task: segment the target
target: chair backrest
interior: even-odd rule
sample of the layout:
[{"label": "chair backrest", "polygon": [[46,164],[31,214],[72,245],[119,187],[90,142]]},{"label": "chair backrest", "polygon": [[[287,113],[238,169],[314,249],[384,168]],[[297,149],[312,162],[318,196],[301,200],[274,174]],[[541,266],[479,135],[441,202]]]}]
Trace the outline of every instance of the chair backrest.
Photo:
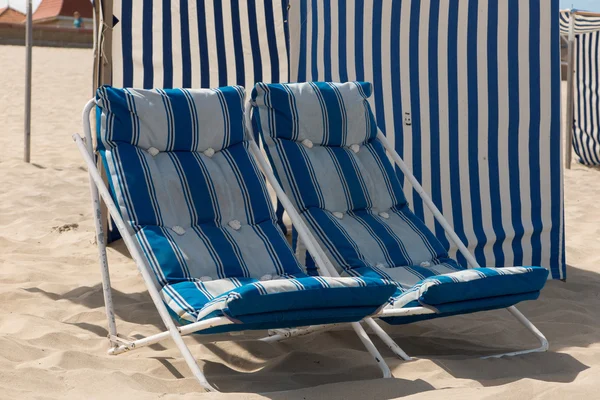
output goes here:
[{"label": "chair backrest", "polygon": [[155,90],[119,89],[104,86],[97,90],[98,148],[107,172],[110,189],[124,219],[128,222],[160,284],[194,280],[204,281],[225,278],[280,276],[299,274],[302,270],[277,224],[263,178],[248,150],[243,119],[244,88],[240,87],[192,90],[181,89]]},{"label": "chair backrest", "polygon": [[414,266],[418,268],[444,264],[452,268],[459,268],[453,260],[448,259],[447,251],[423,223],[410,211],[400,183],[382,145],[376,138],[378,130],[368,100],[371,94],[371,84],[362,82],[338,83],[311,82],[290,84],[257,84],[252,94],[255,110],[252,121],[266,144],[267,153],[280,182],[340,272],[365,267],[387,267]]}]

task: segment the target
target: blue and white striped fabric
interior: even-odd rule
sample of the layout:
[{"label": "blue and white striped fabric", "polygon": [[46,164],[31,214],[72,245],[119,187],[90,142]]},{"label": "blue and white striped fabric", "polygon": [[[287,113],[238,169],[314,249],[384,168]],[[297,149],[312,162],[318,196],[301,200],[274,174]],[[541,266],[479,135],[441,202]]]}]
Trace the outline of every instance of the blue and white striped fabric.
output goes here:
[{"label": "blue and white striped fabric", "polygon": [[574,31],[575,35],[597,32],[600,28],[600,13],[596,16],[577,14],[577,10],[561,10],[559,22],[560,24],[560,31],[562,35],[569,35],[570,20],[571,16],[574,16]]},{"label": "blue and white striped fabric", "polygon": [[106,169],[113,197],[156,278],[164,300],[178,317],[187,323],[222,315],[245,325],[240,329],[305,325],[317,323],[356,321],[377,310],[389,299],[395,288],[379,281],[360,278],[332,278],[310,277],[303,273],[284,236],[275,223],[276,219],[262,178],[255,162],[249,154],[243,121],[244,90],[240,87],[195,90],[177,89],[136,90],[101,87],[96,94],[99,113],[98,148]]},{"label": "blue and white striped fabric", "polygon": [[[297,0],[289,10],[290,82],[315,81],[369,81],[374,83],[374,96],[369,100],[378,125],[471,250],[483,266],[541,265],[549,269],[553,278],[565,278],[564,237],[560,121],[560,82],[559,9],[558,0],[543,2],[536,0],[477,0],[455,1],[423,0],[384,1],[380,0]],[[444,244],[448,244],[443,232],[413,191],[405,185],[405,194],[416,213]],[[464,266],[465,260],[459,255],[458,259]]]},{"label": "blue and white striped fabric", "polygon": [[380,142],[376,139],[377,127],[368,99],[371,95],[371,84],[361,82],[337,83],[315,82],[291,84],[257,84],[252,94],[255,110],[253,120],[266,145],[267,153],[280,183],[341,275],[366,277],[394,284],[398,287],[393,307],[402,307],[418,303],[445,314],[445,304],[500,298],[504,307],[507,297],[526,295],[535,299],[547,279],[548,271],[541,267],[509,267],[505,270],[484,268],[466,270],[449,257],[445,248],[410,209],[399,182]]},{"label": "blue and white striped fabric", "polygon": [[288,80],[288,61],[286,44],[287,16],[287,0],[256,0],[242,1],[220,0],[145,0],[139,3],[132,0],[113,0],[113,13],[120,21],[112,30],[112,85],[117,87],[162,88],[182,87],[187,88],[207,88],[230,85],[250,86],[259,81],[279,82]]},{"label": "blue and white striped fabric", "polygon": [[[212,87],[232,84],[249,85],[257,81],[274,82],[322,80],[368,80],[376,85],[375,96],[370,99],[379,126],[406,161],[483,266],[533,264],[550,268],[553,278],[565,278],[560,131],[560,82],[558,0],[542,4],[537,0],[473,0],[453,2],[434,0],[385,1],[381,0],[299,0],[288,5],[288,0],[260,0],[242,1],[146,0],[135,8],[133,0],[114,0],[114,13],[120,21],[112,31],[112,85],[128,87]],[[410,189],[405,192],[416,212],[446,245],[443,232]]]},{"label": "blue and white striped fabric", "polygon": [[569,24],[569,18],[574,18],[575,27],[574,56],[574,92],[573,115],[574,119],[572,127],[573,131],[573,147],[578,157],[579,162],[586,165],[600,165],[600,15],[596,17],[567,12],[560,13],[561,33],[568,34]]}]

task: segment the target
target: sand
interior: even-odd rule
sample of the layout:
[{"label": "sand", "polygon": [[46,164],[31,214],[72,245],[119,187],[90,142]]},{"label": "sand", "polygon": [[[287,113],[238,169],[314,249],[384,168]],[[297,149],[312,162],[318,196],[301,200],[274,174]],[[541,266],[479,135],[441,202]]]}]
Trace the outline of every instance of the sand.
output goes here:
[{"label": "sand", "polygon": [[[473,356],[534,346],[535,342],[504,310],[386,329],[409,354],[422,356],[413,362],[402,362],[375,339],[396,378],[384,380],[353,332],[341,330],[295,339],[279,344],[267,344],[253,340],[237,343],[227,341],[203,346],[195,336],[186,339],[209,379],[225,393],[202,393],[171,341],[124,355],[108,356],[104,313],[86,172],[70,136],[80,130],[80,112],[91,92],[91,51],[85,50],[34,48],[32,164],[22,163],[24,48],[0,45],[0,309],[0,398],[21,399],[40,398],[188,398],[285,399],[412,398],[476,399],[515,398],[519,399],[580,397],[590,399],[600,397],[600,224],[600,171],[578,166],[565,174],[567,248],[569,269],[568,283],[549,281],[539,301],[522,304],[519,308],[549,337],[549,352],[502,359],[480,360]],[[109,250],[119,331],[133,337],[157,332],[163,328],[132,262],[120,244]]]}]

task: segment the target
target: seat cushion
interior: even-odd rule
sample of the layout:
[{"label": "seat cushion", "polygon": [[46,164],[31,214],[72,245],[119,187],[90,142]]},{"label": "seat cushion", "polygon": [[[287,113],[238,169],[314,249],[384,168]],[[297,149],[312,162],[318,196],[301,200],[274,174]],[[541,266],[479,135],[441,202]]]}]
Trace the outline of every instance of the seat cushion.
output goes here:
[{"label": "seat cushion", "polygon": [[401,308],[411,304],[416,300],[420,305],[434,310],[439,313],[448,312],[455,310],[454,304],[459,303],[526,293],[539,292],[543,287],[547,279],[548,271],[541,267],[507,267],[503,268],[476,268],[430,276],[417,283],[408,289],[400,289],[401,293],[395,296],[389,307],[396,308]]},{"label": "seat cushion", "polygon": [[235,323],[255,323],[260,320],[261,315],[277,316],[276,320],[301,321],[300,325],[310,323],[311,316],[326,316],[335,320],[336,310],[340,310],[340,316],[346,319],[351,316],[357,320],[373,313],[389,301],[396,288],[377,279],[362,278],[320,277],[310,277],[302,273],[297,276],[288,276],[262,281],[250,278],[232,279],[225,279],[203,282],[198,280],[165,285],[161,292],[164,300],[183,322],[193,322],[224,315]]}]

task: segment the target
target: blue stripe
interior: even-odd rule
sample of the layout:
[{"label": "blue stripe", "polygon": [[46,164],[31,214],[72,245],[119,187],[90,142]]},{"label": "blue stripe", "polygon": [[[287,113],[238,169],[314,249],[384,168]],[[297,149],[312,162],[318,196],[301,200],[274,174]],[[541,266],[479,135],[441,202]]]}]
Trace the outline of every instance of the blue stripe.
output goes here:
[{"label": "blue stripe", "polygon": [[253,53],[253,74],[255,82],[259,82],[263,80],[262,73],[262,63],[260,51],[258,51],[260,48],[259,41],[258,24],[256,12],[256,5],[255,0],[248,0],[248,19],[250,34],[251,48],[256,49]]},{"label": "blue stripe", "polygon": [[194,136],[189,134],[194,132],[192,128],[193,122],[195,118],[189,106],[188,99],[182,91],[178,89],[166,89],[165,92],[168,96],[171,104],[172,109],[177,110],[177,116],[174,120],[175,131],[173,138],[173,149],[177,151],[191,151],[193,147],[192,141]]},{"label": "blue stripe", "polygon": [[[364,59],[363,61],[364,53],[363,38],[362,34],[355,34],[355,52],[354,56],[356,76],[355,74],[355,80],[360,81],[364,81]],[[363,33],[364,29],[364,24],[363,20],[364,12],[364,0],[356,0],[354,13],[355,17],[355,32]]]},{"label": "blue stripe", "polygon": [[264,6],[265,20],[267,32],[267,42],[269,51],[270,59],[271,78],[271,82],[280,82],[279,70],[280,68],[279,54],[276,41],[275,23],[273,14],[274,10],[272,0],[264,0]]},{"label": "blue stripe", "polygon": [[191,55],[191,51],[189,25],[188,0],[180,0],[179,8],[180,16],[180,26],[182,61],[182,87],[187,88],[192,88]]},{"label": "blue stripe", "polygon": [[317,192],[317,189],[311,177],[307,161],[302,155],[300,148],[301,144],[284,140],[274,139],[282,150],[278,152],[281,159],[285,166],[293,167],[293,172],[290,171],[288,179],[292,181],[296,181],[301,190],[299,194],[301,201],[297,202],[302,212],[306,207],[320,207],[322,204]]},{"label": "blue stripe", "polygon": [[[551,191],[550,202],[551,207],[552,223],[550,234],[550,253],[551,251],[550,264],[553,278],[557,278],[561,277],[560,272],[562,272],[562,278],[566,279],[565,245],[564,230],[561,233],[561,229],[564,219],[562,207],[561,180],[561,148],[560,144],[562,139],[561,137],[560,116],[561,111],[560,54],[560,50],[558,45],[560,38],[559,31],[558,16],[558,12],[553,12],[551,18],[551,32],[553,40],[551,50],[551,91],[552,103],[550,138],[550,143],[556,144],[550,148]],[[557,11],[559,8],[559,0],[552,0],[552,10]]]},{"label": "blue stripe", "polygon": [[153,9],[152,11],[153,4],[152,0],[143,0],[142,21],[142,53],[143,75],[143,88],[149,89],[154,87],[153,50],[152,52],[153,44]]},{"label": "blue stripe", "polygon": [[323,100],[326,111],[328,138],[323,144],[334,146],[338,146],[342,145],[343,136],[342,129],[343,120],[342,115],[343,104],[341,104],[336,94],[327,83],[317,82],[314,85],[318,90]]},{"label": "blue stripe", "polygon": [[207,182],[210,178],[201,156],[195,156],[194,154],[186,152],[177,153],[177,158],[187,176],[194,177],[193,183],[189,187],[195,211],[196,219],[191,222],[195,225],[202,223],[208,223],[216,220],[217,211],[215,201],[210,194],[210,190]]},{"label": "blue stripe", "polygon": [[231,9],[233,42],[235,43],[234,49],[236,69],[236,84],[243,86],[245,85],[245,66],[243,53],[243,49],[241,45],[242,41],[241,29],[240,28],[241,24],[239,8],[239,4],[237,0],[230,0],[230,5]]},{"label": "blue stripe", "polygon": [[[499,118],[499,93],[498,72],[498,68],[487,68],[488,94],[488,145],[487,149],[488,159],[489,180],[491,207],[491,216],[495,239],[493,243],[493,250],[495,266],[505,266],[505,257],[503,249],[503,243],[506,239],[506,234],[503,227],[500,176],[500,168],[505,168],[505,165],[500,165],[499,157],[497,150],[500,144],[499,137],[499,128],[498,124]],[[487,63],[489,66],[498,65],[498,2],[488,2],[488,24],[487,35],[488,39],[487,56]]]},{"label": "blue stripe", "polygon": [[318,81],[319,77],[317,61],[318,41],[318,19],[319,13],[317,12],[318,8],[318,4],[319,0],[312,0],[312,8],[313,12],[311,14],[312,21],[311,28],[311,44],[312,42],[311,51],[311,77],[310,77],[312,81]]},{"label": "blue stripe", "polygon": [[208,63],[208,41],[207,36],[206,15],[206,11],[204,1],[198,1],[196,5],[197,7],[198,34],[200,58],[200,86],[203,88],[208,88],[211,86],[210,81],[210,71]]},{"label": "blue stripe", "polygon": [[[541,64],[539,47],[530,44],[529,53],[530,108],[529,149],[529,172],[531,204],[531,217],[533,228],[531,240],[532,256],[531,261],[528,265],[541,265],[542,251],[541,237],[543,229],[542,212],[542,203],[539,173],[541,167],[540,158],[540,144],[541,104],[540,93],[541,89],[540,74]],[[529,32],[529,42],[533,44],[540,43],[540,3],[534,1],[530,3]]]},{"label": "blue stripe", "polygon": [[289,6],[290,8],[289,0],[281,0],[281,8],[283,15],[284,26],[284,30],[286,49],[286,57],[288,62],[287,65],[286,76],[281,78],[281,81],[289,81],[291,73],[290,50],[290,45],[289,22]]},{"label": "blue stripe", "polygon": [[[373,65],[373,76],[378,77],[382,76],[382,51],[381,34],[382,6],[382,2],[376,1],[373,6],[372,29],[372,53],[371,57]],[[377,124],[384,134],[386,133],[384,102],[383,79],[373,79],[375,109],[375,113]]]},{"label": "blue stripe", "polygon": [[162,29],[163,75],[163,88],[173,88],[173,76],[172,41],[171,7],[171,0],[162,0]]},{"label": "blue stripe", "polygon": [[[304,82],[307,78],[306,74],[307,66],[306,53],[307,55],[307,25],[304,20],[302,20],[300,24],[299,52],[298,67],[298,74],[297,72],[299,82]],[[304,19],[307,14],[307,2],[310,0],[300,0],[300,15],[302,19]]]},{"label": "blue stripe", "polygon": [[217,56],[218,78],[219,86],[227,86],[227,58],[226,54],[223,21],[222,0],[214,0],[214,20],[215,22],[214,27],[215,29]]},{"label": "blue stripe", "polygon": [[[420,182],[422,181],[422,154],[421,143],[422,139],[421,124],[421,101],[419,79],[420,72],[419,57],[409,57],[410,71],[410,99],[412,126],[411,132],[412,142],[412,172],[416,179]],[[410,26],[415,28],[410,30],[409,47],[409,54],[419,54],[420,39],[419,35],[420,5],[420,0],[413,0],[410,15]],[[423,202],[416,192],[414,192],[413,199],[413,209],[416,215],[422,219],[424,218],[423,207]]]},{"label": "blue stripe", "polygon": [[518,29],[519,25],[519,4],[518,0],[509,0],[509,19],[508,44],[509,48],[513,49],[508,56],[509,113],[509,144],[508,148],[509,156],[509,160],[513,160],[518,164],[508,165],[508,170],[510,179],[511,221],[515,231],[515,235],[512,241],[512,248],[514,256],[514,266],[520,266],[523,262],[523,253],[522,240],[524,232],[524,228],[521,219],[522,208],[520,196],[520,180],[518,163],[519,157],[520,92],[519,65],[518,53],[519,43]]},{"label": "blue stripe", "polygon": [[347,60],[347,52],[346,48],[347,44],[346,39],[347,34],[346,17],[346,1],[338,2],[338,59],[339,61],[338,66],[339,70],[340,82],[344,82],[348,81]]},{"label": "blue stripe", "polygon": [[331,0],[323,0],[323,5],[324,9],[323,14],[323,24],[324,28],[323,37],[324,44],[323,47],[324,79],[327,83],[332,81],[332,67],[331,58],[332,54],[331,49],[331,42],[333,39],[331,33]]},{"label": "blue stripe", "polygon": [[[392,24],[390,40],[390,58],[392,69],[396,72],[391,74],[391,93],[401,93],[401,77],[400,48],[401,44],[400,37],[400,28],[399,24]],[[395,149],[402,158],[404,155],[404,127],[402,103],[402,99],[400,95],[396,95],[391,98],[394,120],[394,130],[393,134],[395,139]],[[396,1],[392,3],[391,18],[392,21],[400,21],[402,2]],[[404,177],[399,168],[396,168],[396,172],[401,182],[404,182]],[[383,132],[391,137],[392,133]]]},{"label": "blue stripe", "polygon": [[120,22],[121,26],[121,36],[122,54],[121,54],[123,65],[123,87],[133,87],[133,55],[132,48],[133,44],[132,37],[132,0],[122,0],[121,14],[121,18]]}]

